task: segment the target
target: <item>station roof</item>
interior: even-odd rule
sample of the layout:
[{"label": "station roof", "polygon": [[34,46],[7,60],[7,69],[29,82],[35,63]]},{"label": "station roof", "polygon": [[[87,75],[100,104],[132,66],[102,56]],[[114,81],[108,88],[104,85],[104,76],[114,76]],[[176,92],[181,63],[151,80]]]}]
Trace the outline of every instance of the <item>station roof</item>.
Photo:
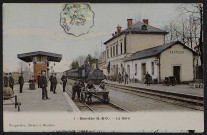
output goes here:
[{"label": "station roof", "polygon": [[[139,21],[138,22],[134,24],[130,27],[122,31],[121,32],[121,33],[116,36],[114,36],[105,42],[103,43],[106,44],[117,37],[118,37],[123,34],[125,33],[138,34],[167,34],[169,33],[165,31],[160,29],[144,23]],[[147,26],[146,27],[146,28],[144,31],[142,28],[143,25]]]},{"label": "station roof", "polygon": [[37,56],[47,56],[48,60],[49,61],[60,62],[62,58],[62,56],[63,55],[54,53],[39,51],[35,51],[37,52],[33,52],[18,54],[17,56],[18,58],[26,62],[32,62],[32,57]]},{"label": "station roof", "polygon": [[195,54],[195,52],[191,49],[179,41],[173,41],[175,42],[171,42],[166,44],[161,45],[151,48],[140,51],[135,52],[137,53],[132,54],[132,56],[128,58],[125,59],[125,61],[135,60],[140,59],[147,58],[159,55],[161,53],[172,46],[176,44],[180,44],[181,45],[185,48],[191,51]]}]

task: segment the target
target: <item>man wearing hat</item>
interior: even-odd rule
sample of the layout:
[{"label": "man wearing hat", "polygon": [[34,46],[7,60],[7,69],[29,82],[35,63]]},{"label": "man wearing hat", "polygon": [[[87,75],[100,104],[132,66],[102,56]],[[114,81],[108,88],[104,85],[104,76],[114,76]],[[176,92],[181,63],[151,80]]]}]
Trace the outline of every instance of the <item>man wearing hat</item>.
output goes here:
[{"label": "man wearing hat", "polygon": [[5,73],[4,80],[4,87],[7,87],[8,85],[8,73]]},{"label": "man wearing hat", "polygon": [[67,76],[66,78],[65,73],[63,73],[63,77],[62,75],[61,79],[63,83],[63,92],[65,92],[65,89],[67,81]]},{"label": "man wearing hat", "polygon": [[53,84],[52,82],[53,86],[53,93],[56,94],[58,94],[56,92],[56,88],[57,82],[56,73],[54,73],[54,75],[52,79]]},{"label": "man wearing hat", "polygon": [[48,98],[47,87],[47,81],[44,70],[42,73],[41,79],[41,83],[39,84],[41,84],[42,92],[42,99],[45,100],[50,98]]},{"label": "man wearing hat", "polygon": [[99,86],[102,90],[105,90],[105,82],[103,80]]},{"label": "man wearing hat", "polygon": [[13,79],[12,73],[9,73],[9,85],[12,90],[13,90],[14,82],[14,77]]},{"label": "man wearing hat", "polygon": [[40,88],[40,81],[41,77],[39,72],[37,78],[38,88]]},{"label": "man wearing hat", "polygon": [[20,93],[22,93],[22,91],[24,83],[23,73],[21,71],[21,75],[19,76],[19,80],[18,81],[20,85]]},{"label": "man wearing hat", "polygon": [[[89,81],[89,82],[86,87],[86,89],[91,90],[95,90],[95,87],[93,83],[91,82],[93,81]],[[92,100],[92,94],[90,93],[88,93],[88,99],[87,97],[88,101],[90,101]]]},{"label": "man wearing hat", "polygon": [[53,74],[52,72],[49,79],[50,81],[50,92],[54,91],[53,90]]}]

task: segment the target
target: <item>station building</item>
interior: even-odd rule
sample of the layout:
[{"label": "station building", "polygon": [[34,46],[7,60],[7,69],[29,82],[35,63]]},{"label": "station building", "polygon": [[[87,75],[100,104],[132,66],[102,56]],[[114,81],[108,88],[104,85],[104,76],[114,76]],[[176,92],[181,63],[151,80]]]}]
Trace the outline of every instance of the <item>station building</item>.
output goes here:
[{"label": "station building", "polygon": [[193,73],[194,71],[194,67],[193,67],[195,52],[177,40],[176,42],[172,42],[167,44],[165,44],[151,48],[146,49],[135,53],[130,57],[125,60],[125,68],[127,73],[131,79],[135,79],[139,82],[144,83],[145,77],[146,72],[147,72],[152,76],[152,80],[157,81],[155,82],[160,82],[164,81],[165,77],[174,76],[178,82],[186,82],[193,81],[194,77]]},{"label": "station building", "polygon": [[134,53],[142,50],[164,44],[165,40],[165,36],[167,32],[149,25],[148,23],[149,23],[148,19],[144,19],[142,23],[139,21],[133,24],[133,20],[131,19],[127,19],[127,27],[126,29],[122,31],[122,27],[121,26],[117,26],[117,30],[114,34],[113,33],[111,38],[105,42],[104,43],[106,46],[106,51],[102,53],[102,58],[100,63],[99,68],[103,70],[103,73],[106,73],[106,75],[112,75],[120,73],[123,74],[126,72],[124,66],[124,60],[129,57]]},{"label": "station building", "polygon": [[104,43],[106,47],[106,49],[102,54],[101,63],[100,61],[99,67],[107,77],[109,75],[114,75],[119,73],[124,74],[124,72],[126,72],[124,64],[124,60],[129,57],[134,53],[142,50],[160,45],[165,43],[165,36],[167,32],[149,25],[149,20],[147,19],[143,19],[143,22],[137,21],[139,22],[133,23],[133,19],[127,19],[127,28],[124,30],[122,30],[122,27],[118,25],[117,28],[117,32],[113,33],[111,38],[105,42]]},{"label": "station building", "polygon": [[158,82],[161,82],[166,78],[164,77],[175,76],[179,82],[193,81],[194,77],[194,63],[195,59],[194,54],[196,53],[180,42],[178,41],[166,44],[165,43],[165,35],[168,34],[167,32],[149,25],[149,21],[145,18],[142,23],[139,21],[133,24],[133,19],[127,19],[127,28],[122,31],[121,26],[117,26],[117,31],[113,34],[111,38],[105,42],[106,50],[102,52],[102,56],[99,64],[99,68],[104,71],[102,72],[107,76],[116,75],[120,72],[123,76],[126,72],[128,74],[130,79],[135,79],[139,82],[143,83],[146,72],[148,72],[152,77],[152,79]]}]

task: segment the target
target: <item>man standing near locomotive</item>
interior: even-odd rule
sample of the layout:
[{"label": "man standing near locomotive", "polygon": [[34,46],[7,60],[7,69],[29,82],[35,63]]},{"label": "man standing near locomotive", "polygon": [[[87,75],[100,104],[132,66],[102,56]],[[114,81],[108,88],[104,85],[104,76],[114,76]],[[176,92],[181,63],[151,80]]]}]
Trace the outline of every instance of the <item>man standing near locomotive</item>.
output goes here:
[{"label": "man standing near locomotive", "polygon": [[50,92],[54,91],[53,90],[53,74],[52,72],[49,79],[50,81]]},{"label": "man standing near locomotive", "polygon": [[[86,89],[90,89],[88,90],[93,89],[94,91],[95,88],[94,83],[93,85],[92,81],[89,81],[88,85],[87,83]],[[92,94],[90,92],[88,95],[88,101],[91,100],[89,101],[93,100],[90,98],[92,98]]]},{"label": "man standing near locomotive", "polygon": [[99,86],[102,90],[105,90],[105,82],[103,80]]},{"label": "man standing near locomotive", "polygon": [[13,90],[14,84],[14,79],[11,72],[10,74],[9,72],[9,85],[12,90]]},{"label": "man standing near locomotive", "polygon": [[90,81],[89,82],[86,87],[86,88],[91,89],[95,89],[95,88],[94,84]]},{"label": "man standing near locomotive", "polygon": [[4,80],[4,87],[7,87],[8,85],[8,75],[9,74],[5,73]]},{"label": "man standing near locomotive", "polygon": [[72,100],[76,99],[75,98],[76,92],[79,100],[80,98],[80,90],[81,86],[80,81],[76,81],[78,82],[75,82],[72,88]]},{"label": "man standing near locomotive", "polygon": [[39,72],[37,78],[38,88],[40,88],[40,79],[41,77]]},{"label": "man standing near locomotive", "polygon": [[53,84],[52,82],[53,87],[52,85],[53,89],[53,93],[56,94],[58,94],[56,92],[56,88],[57,82],[56,73],[54,73],[54,75],[52,79]]},{"label": "man standing near locomotive", "polygon": [[85,88],[85,85],[83,80],[80,80],[80,86],[83,88]]},{"label": "man standing near locomotive", "polygon": [[45,100],[50,98],[48,98],[47,87],[47,79],[45,75],[45,73],[43,70],[40,83],[41,84],[42,92],[42,99]]},{"label": "man standing near locomotive", "polygon": [[62,75],[61,79],[63,83],[63,92],[65,92],[65,89],[67,81],[67,76],[66,78],[65,73],[63,73],[63,77]]},{"label": "man standing near locomotive", "polygon": [[18,81],[20,85],[20,93],[22,93],[22,91],[24,83],[23,73],[21,71],[21,75],[19,76],[19,80]]}]

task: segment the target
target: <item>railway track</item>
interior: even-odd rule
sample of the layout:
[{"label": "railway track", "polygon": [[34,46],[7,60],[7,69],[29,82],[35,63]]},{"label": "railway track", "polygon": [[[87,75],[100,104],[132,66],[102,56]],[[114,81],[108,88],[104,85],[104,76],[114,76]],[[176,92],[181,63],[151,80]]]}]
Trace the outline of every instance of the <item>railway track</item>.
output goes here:
[{"label": "railway track", "polygon": [[[111,102],[104,103],[104,100],[98,96],[97,96],[93,94],[93,97],[98,100],[94,101],[96,102],[86,103],[88,102],[83,102],[79,100],[74,100],[75,104],[78,106],[81,111],[87,111],[89,110],[94,113],[99,112],[101,112],[106,109],[106,111],[114,111],[129,112],[129,111]],[[66,86],[66,91],[69,96],[72,97],[72,90],[70,89]],[[86,109],[87,108],[89,109]]]},{"label": "railway track", "polygon": [[[204,110],[204,105],[203,98],[199,97],[190,96],[182,95],[183,94],[170,93],[159,91],[152,90],[140,89],[134,87],[124,86],[120,85],[112,84],[107,83],[106,86],[107,88],[120,91],[131,94],[135,94],[141,97],[143,97],[156,100],[159,101],[165,102],[171,104],[184,107],[189,108],[193,110],[197,110],[202,111]],[[73,80],[69,80],[70,84],[72,84],[76,81]]]},{"label": "railway track", "polygon": [[132,87],[119,85],[113,84],[108,84],[107,82],[107,88],[112,88],[110,89],[118,90],[123,92],[130,93],[130,92],[142,97],[144,97],[169,103],[176,105],[177,105],[189,108],[194,110],[198,110],[202,111],[204,110],[203,105],[203,100],[202,98],[190,97],[185,96],[181,95],[175,94],[164,92],[162,92],[151,90],[140,89]]}]

